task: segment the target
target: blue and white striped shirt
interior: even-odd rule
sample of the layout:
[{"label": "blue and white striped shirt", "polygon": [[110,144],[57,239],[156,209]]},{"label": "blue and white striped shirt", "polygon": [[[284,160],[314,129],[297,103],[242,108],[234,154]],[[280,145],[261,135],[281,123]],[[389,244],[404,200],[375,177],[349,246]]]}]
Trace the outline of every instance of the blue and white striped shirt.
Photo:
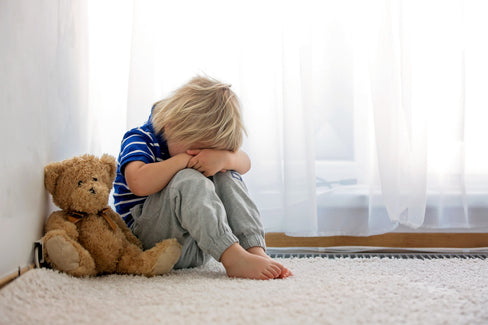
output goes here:
[{"label": "blue and white striped shirt", "polygon": [[145,163],[152,163],[164,160],[170,157],[166,141],[161,135],[156,135],[151,122],[151,116],[143,126],[127,131],[122,140],[120,153],[118,158],[117,173],[114,185],[114,203],[116,210],[121,216],[130,228],[134,220],[130,212],[131,208],[144,202],[147,197],[137,196],[131,192],[127,184],[124,174],[125,168],[129,162],[136,161],[141,161]]}]

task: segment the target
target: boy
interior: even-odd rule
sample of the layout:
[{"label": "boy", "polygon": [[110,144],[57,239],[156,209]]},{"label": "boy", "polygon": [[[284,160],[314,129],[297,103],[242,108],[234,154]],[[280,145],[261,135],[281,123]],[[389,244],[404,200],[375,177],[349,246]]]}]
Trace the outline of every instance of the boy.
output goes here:
[{"label": "boy", "polygon": [[222,263],[229,277],[259,279],[286,278],[292,274],[289,270],[266,255],[265,250],[264,231],[257,208],[250,198],[240,175],[250,170],[250,160],[246,153],[240,150],[244,128],[241,121],[239,103],[230,86],[209,78],[196,77],[176,91],[173,95],[156,103],[153,107],[149,120],[141,127],[130,130],[124,136],[118,161],[118,169],[114,187],[115,206],[118,212],[147,249],[165,238],[176,238],[182,246],[182,255],[174,268],[194,267],[204,264],[211,256]]}]

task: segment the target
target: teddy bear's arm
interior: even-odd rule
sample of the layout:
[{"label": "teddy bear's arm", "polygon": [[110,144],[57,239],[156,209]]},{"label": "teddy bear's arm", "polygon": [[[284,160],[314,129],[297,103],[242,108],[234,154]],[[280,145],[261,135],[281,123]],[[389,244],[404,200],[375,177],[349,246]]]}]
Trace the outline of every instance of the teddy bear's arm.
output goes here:
[{"label": "teddy bear's arm", "polygon": [[132,232],[120,216],[120,215],[115,212],[110,208],[107,212],[106,212],[122,231],[126,238],[130,243],[134,244],[140,248],[142,249],[143,248],[141,243],[138,239]]},{"label": "teddy bear's arm", "polygon": [[45,230],[47,232],[52,230],[56,230],[60,229],[65,231],[70,238],[77,240],[79,234],[76,225],[68,220],[67,219],[67,214],[63,211],[54,211],[49,217],[46,223]]}]

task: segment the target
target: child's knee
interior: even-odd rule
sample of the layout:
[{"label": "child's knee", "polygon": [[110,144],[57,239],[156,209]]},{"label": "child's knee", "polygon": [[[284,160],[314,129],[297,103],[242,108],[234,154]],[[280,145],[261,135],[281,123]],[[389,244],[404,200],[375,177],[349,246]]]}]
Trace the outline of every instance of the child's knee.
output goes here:
[{"label": "child's knee", "polygon": [[238,172],[231,170],[232,171],[227,171],[223,173],[221,172],[217,173],[214,177],[214,182],[219,186],[235,186],[236,184],[239,186],[245,187],[245,185],[241,176]]},{"label": "child's knee", "polygon": [[211,181],[198,171],[194,169],[190,168],[185,168],[176,173],[169,185],[174,188],[179,188],[186,185],[195,186],[199,186],[196,184],[203,184]]},{"label": "child's knee", "polygon": [[176,173],[174,177],[173,176],[173,180],[180,181],[184,181],[189,179],[191,180],[205,178],[203,174],[196,170],[192,168],[185,168]]}]

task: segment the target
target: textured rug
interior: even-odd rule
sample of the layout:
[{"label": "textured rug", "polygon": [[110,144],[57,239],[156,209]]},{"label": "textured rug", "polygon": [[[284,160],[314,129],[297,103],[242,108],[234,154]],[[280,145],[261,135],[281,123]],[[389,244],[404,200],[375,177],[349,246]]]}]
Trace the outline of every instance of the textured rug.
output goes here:
[{"label": "textured rug", "polygon": [[279,260],[294,272],[294,276],[283,280],[259,281],[227,278],[220,263],[213,261],[201,268],[174,271],[167,275],[150,278],[118,275],[79,279],[47,269],[34,269],[0,290],[0,324],[145,324],[389,324],[488,324],[488,259],[471,258],[467,259],[458,258],[423,260],[419,259],[363,258],[331,258],[285,258]]}]

